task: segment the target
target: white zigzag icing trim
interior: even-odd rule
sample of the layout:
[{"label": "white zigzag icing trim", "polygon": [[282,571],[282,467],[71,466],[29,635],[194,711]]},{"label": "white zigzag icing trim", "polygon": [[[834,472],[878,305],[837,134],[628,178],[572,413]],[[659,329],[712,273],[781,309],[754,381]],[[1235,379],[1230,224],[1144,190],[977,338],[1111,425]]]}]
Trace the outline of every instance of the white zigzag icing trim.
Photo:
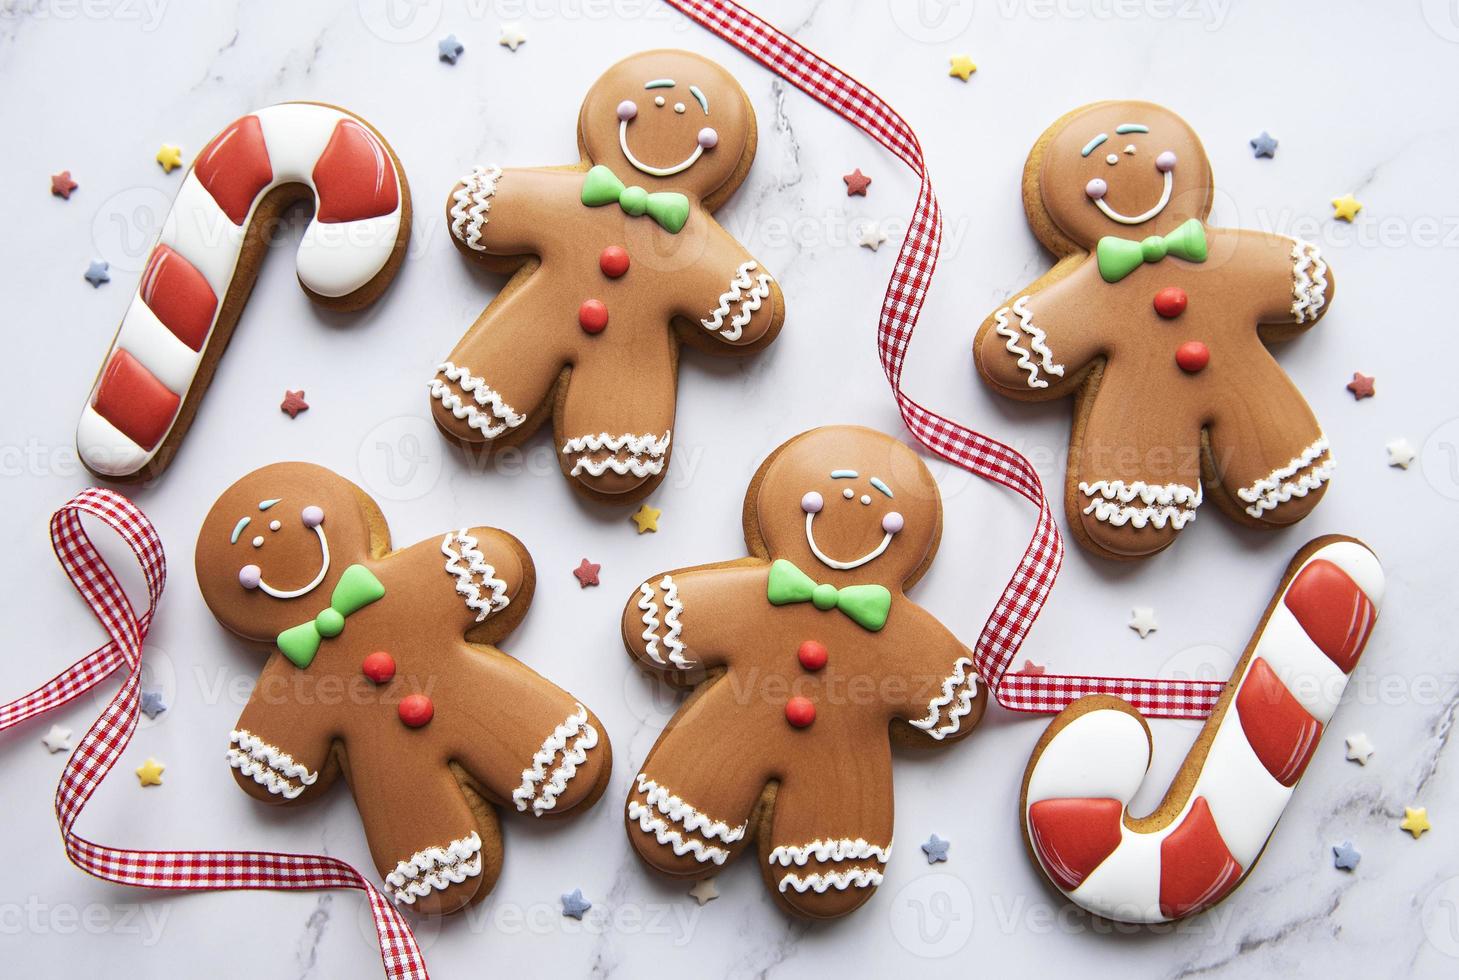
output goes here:
[{"label": "white zigzag icing trim", "polygon": [[1048,387],[1048,382],[1039,377],[1039,370],[1030,357],[1030,352],[1017,344],[1024,334],[1029,338],[1031,351],[1039,355],[1044,370],[1062,378],[1065,370],[1063,366],[1054,362],[1052,353],[1046,342],[1046,332],[1031,323],[1032,311],[1026,306],[1030,297],[1026,295],[1018,298],[1011,306],[1011,311],[1018,316],[1017,330],[1009,321],[1010,307],[1004,307],[995,312],[995,333],[1006,338],[1005,349],[1018,357],[1017,366],[1028,373],[1028,385],[1032,388]]},{"label": "white zigzag icing trim", "polygon": [[[1162,529],[1168,524],[1179,530],[1194,518],[1203,498],[1201,488],[1176,483],[1150,484],[1143,481],[1100,480],[1079,483],[1080,492],[1093,499],[1083,514],[1093,514],[1097,520],[1117,527],[1132,523],[1135,528],[1143,528],[1150,524]],[[1145,506],[1129,506],[1137,497]]]},{"label": "white zigzag icing trim", "polygon": [[1293,275],[1293,299],[1291,314],[1297,323],[1315,321],[1326,301],[1326,291],[1328,284],[1326,276],[1328,267],[1320,255],[1319,249],[1312,243],[1299,239],[1294,241],[1290,257],[1294,260]]},{"label": "white zigzag icing trim", "polygon": [[789,866],[793,864],[804,867],[812,857],[819,862],[854,860],[874,858],[883,865],[888,862],[891,851],[891,843],[883,847],[871,843],[863,838],[852,839],[848,838],[825,840],[819,838],[803,845],[782,845],[774,848],[767,859],[771,865]]},{"label": "white zigzag icing trim", "polygon": [[[977,693],[977,674],[967,675],[967,668],[972,666],[972,659],[960,656],[955,663],[952,673],[943,680],[941,694],[929,701],[927,717],[910,721],[911,725],[927,732],[929,736],[939,741],[959,730],[962,720],[972,709],[973,700]],[[956,705],[949,710],[947,724],[935,729],[943,708],[952,702],[955,690],[966,683]]]},{"label": "white zigzag icing trim", "polygon": [[831,888],[841,891],[849,887],[859,888],[880,885],[883,880],[882,872],[868,868],[855,868],[843,871],[838,870],[825,873],[813,873],[803,878],[793,873],[786,874],[779,882],[779,891],[783,893],[792,887],[798,894],[813,891],[821,895]]},{"label": "white zigzag icing trim", "polygon": [[1330,445],[1325,435],[1320,435],[1316,440],[1285,465],[1274,470],[1267,476],[1258,480],[1250,486],[1237,490],[1237,495],[1243,500],[1249,503],[1254,503],[1260,498],[1281,487],[1283,481],[1311,465],[1319,458],[1328,452]]},{"label": "white zigzag icing trim", "polygon": [[[710,313],[710,318],[701,320],[701,324],[709,331],[717,331],[727,341],[734,342],[739,340],[745,327],[770,293],[770,277],[762,272],[753,283],[749,275],[758,267],[756,261],[750,260],[740,265],[726,292],[720,295],[718,307]],[[732,317],[728,328],[721,329],[731,304],[740,302],[739,312]],[[741,291],[749,289],[748,296]]]},{"label": "white zigzag icing trim", "polygon": [[488,222],[491,201],[502,173],[501,167],[494,166],[478,166],[460,181],[461,185],[452,195],[453,204],[450,211],[452,235],[474,251],[485,251],[485,247],[479,244],[485,226]]},{"label": "white zigzag icing trim", "polygon": [[665,575],[658,585],[665,591],[665,603],[669,610],[662,624],[669,629],[661,640],[668,652],[668,662],[658,652],[660,622],[657,616],[658,608],[655,591],[651,583],[643,583],[640,587],[640,597],[637,607],[645,613],[642,618],[645,628],[642,634],[647,654],[658,664],[667,666],[671,663],[682,670],[694,667],[696,663],[683,657],[685,646],[679,639],[683,627],[679,617],[685,607],[678,596],[677,587],[670,576]]},{"label": "white zigzag icing trim", "polygon": [[[1325,436],[1321,436],[1300,455],[1251,486],[1237,490],[1238,497],[1252,505],[1245,508],[1245,512],[1253,517],[1260,518],[1264,512],[1271,510],[1295,497],[1303,497],[1324,485],[1330,478],[1337,464],[1330,456],[1318,465],[1313,465],[1328,452],[1329,444]],[[1313,467],[1294,482],[1287,479],[1308,466]]]},{"label": "white zigzag icing trim", "polygon": [[[640,478],[661,473],[672,434],[667,431],[660,437],[650,433],[611,435],[605,432],[574,437],[567,440],[560,450],[565,455],[578,454],[570,475],[576,476],[584,470],[596,478],[609,469],[620,475],[631,473]],[[601,460],[593,461],[590,455],[601,451],[607,451],[610,455]],[[627,452],[628,458],[619,458],[619,452]]]},{"label": "white zigzag icing trim", "polygon": [[[472,375],[467,370],[447,360],[438,365],[437,372],[472,396],[477,405],[467,404],[445,381],[433,377],[428,386],[430,397],[438,400],[458,419],[467,419],[470,427],[478,429],[488,438],[496,438],[508,429],[517,427],[526,421],[526,416],[518,413],[504,401],[499,393],[487,385],[484,378]],[[477,406],[488,408],[490,412],[483,412]]]},{"label": "white zigzag icing trim", "polygon": [[429,895],[432,890],[444,890],[451,884],[458,884],[470,877],[481,875],[481,841],[477,832],[466,837],[453,840],[443,847],[433,846],[418,851],[407,860],[399,862],[385,880],[390,886],[394,900],[412,906],[417,899]]},{"label": "white zigzag icing trim", "polygon": [[[476,623],[510,604],[506,582],[496,577],[495,568],[487,562],[484,555],[477,547],[477,538],[467,533],[467,529],[463,528],[455,532],[447,532],[442,540],[441,551],[447,558],[445,569],[458,579],[454,590],[465,598],[466,605],[477,612]],[[482,596],[482,586],[486,586],[490,594]],[[460,552],[452,551],[452,544],[460,546]],[[474,579],[478,574],[482,580],[479,585]]]},{"label": "white zigzag icing trim", "polygon": [[742,824],[732,828],[724,821],[713,820],[641,772],[636,778],[639,792],[644,793],[648,803],[675,823],[683,826],[685,830],[702,834],[705,838],[716,839],[731,844],[743,838],[748,825]]},{"label": "white zigzag icing trim", "polygon": [[314,784],[318,777],[317,773],[296,762],[291,755],[244,729],[230,731],[230,748],[226,751],[229,765],[258,784],[266,787],[272,795],[283,795],[287,799],[295,799],[310,785]]},{"label": "white zigzag icing trim", "polygon": [[695,860],[701,863],[711,862],[722,866],[729,856],[729,851],[693,838],[686,838],[662,819],[654,815],[651,809],[634,800],[629,803],[627,810],[629,819],[635,821],[643,832],[653,834],[660,845],[670,844],[676,856],[682,857],[685,853],[692,853]]},{"label": "white zigzag icing trim", "polygon": [[[530,804],[535,816],[540,816],[554,807],[558,797],[586,759],[587,752],[598,745],[598,733],[588,721],[587,711],[581,704],[575,702],[577,710],[555,728],[532,758],[532,766],[522,771],[522,783],[512,794],[517,810],[524,813]],[[549,778],[546,768],[563,751],[563,761],[554,768]],[[578,734],[571,748],[567,749],[567,740]]]}]

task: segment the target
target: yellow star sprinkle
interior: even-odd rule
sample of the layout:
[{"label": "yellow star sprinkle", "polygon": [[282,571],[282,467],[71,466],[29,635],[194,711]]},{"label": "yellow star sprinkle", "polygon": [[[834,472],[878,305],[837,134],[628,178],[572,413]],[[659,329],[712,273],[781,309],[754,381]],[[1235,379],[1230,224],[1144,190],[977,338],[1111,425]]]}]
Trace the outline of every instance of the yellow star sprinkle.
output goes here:
[{"label": "yellow star sprinkle", "polygon": [[661,514],[662,510],[651,507],[647,504],[642,504],[638,512],[632,515],[632,520],[636,523],[639,534],[651,531],[657,532],[657,521]]},{"label": "yellow star sprinkle", "polygon": [[966,82],[977,69],[976,65],[967,55],[957,55],[950,58],[950,67],[949,76],[957,77]]},{"label": "yellow star sprinkle", "polygon": [[1334,210],[1334,219],[1347,221],[1351,223],[1363,206],[1351,193],[1330,200]]},{"label": "yellow star sprinkle", "polygon": [[1415,808],[1405,807],[1405,817],[1400,825],[1401,829],[1410,833],[1417,840],[1424,832],[1433,829],[1427,817],[1427,812],[1425,807]]},{"label": "yellow star sprinkle", "polygon": [[165,766],[157,762],[153,757],[148,757],[142,766],[135,770],[137,776],[142,787],[153,785],[162,785],[162,776]]},{"label": "yellow star sprinkle", "polygon": [[182,149],[178,146],[164,143],[159,150],[155,159],[163,168],[165,172],[170,173],[173,169],[182,166]]}]

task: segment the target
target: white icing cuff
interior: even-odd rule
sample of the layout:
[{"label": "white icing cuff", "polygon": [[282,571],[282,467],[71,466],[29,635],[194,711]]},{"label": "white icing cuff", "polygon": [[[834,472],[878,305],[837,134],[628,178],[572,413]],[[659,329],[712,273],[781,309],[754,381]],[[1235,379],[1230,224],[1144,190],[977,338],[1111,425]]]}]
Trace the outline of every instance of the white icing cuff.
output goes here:
[{"label": "white icing cuff", "polygon": [[477,612],[476,622],[481,622],[510,603],[505,582],[497,577],[494,567],[487,562],[483,553],[477,547],[478,539],[463,529],[447,533],[442,539],[441,550],[446,557],[445,570],[457,579],[455,590],[464,598],[467,606]]},{"label": "white icing cuff", "polygon": [[281,795],[290,800],[297,798],[309,786],[314,784],[318,777],[317,773],[296,762],[291,755],[244,729],[235,729],[230,734],[230,748],[226,751],[229,765],[265,788],[272,794]]},{"label": "white icing cuff", "polygon": [[804,867],[811,858],[821,863],[873,859],[884,865],[889,860],[891,849],[890,843],[884,847],[870,843],[863,838],[817,839],[803,845],[782,845],[774,848],[768,858],[769,864],[787,867],[793,865]]},{"label": "white icing cuff", "polygon": [[[643,611],[642,621],[646,627],[641,635],[645,643],[645,651],[656,663],[666,666],[672,665],[680,669],[691,669],[697,663],[684,657],[685,646],[679,638],[682,631],[681,615],[684,607],[671,576],[665,575],[659,583],[659,588],[665,590],[664,602],[668,609],[661,625],[658,617],[659,607],[654,586],[644,582],[640,587],[640,598],[636,607]],[[658,647],[661,640],[668,655],[667,661],[659,652]],[[661,638],[659,633],[661,626],[667,629]]]},{"label": "white icing cuff", "polygon": [[401,861],[385,878],[394,900],[411,906],[417,899],[480,875],[482,870],[481,841],[477,833],[473,831],[469,836],[453,840],[443,847],[434,846],[418,851],[407,860]]},{"label": "white icing cuff", "polygon": [[[577,710],[555,728],[532,758],[531,767],[522,771],[522,783],[512,794],[517,810],[524,813],[529,805],[536,816],[552,810],[568,782],[576,775],[578,767],[584,763],[588,752],[598,745],[598,733],[588,721],[587,711],[580,703],[576,703]],[[563,760],[549,772],[547,767],[555,761],[560,752]],[[567,748],[569,739],[574,739],[571,748]]]},{"label": "white icing cuff", "polygon": [[1178,483],[1154,484],[1143,481],[1099,480],[1092,482],[1080,482],[1079,491],[1092,500],[1082,513],[1094,516],[1097,521],[1119,527],[1130,524],[1137,529],[1151,525],[1162,530],[1168,525],[1179,531],[1193,519],[1202,501],[1202,488],[1198,485],[1193,487]]},{"label": "white icing cuff", "polygon": [[[977,693],[977,674],[967,674],[967,668],[972,667],[972,659],[961,657],[955,662],[953,672],[942,681],[941,694],[929,701],[927,714],[925,718],[909,721],[911,725],[924,731],[934,739],[940,741],[959,730],[961,725],[961,719],[971,712],[973,703]],[[957,695],[957,701],[948,712],[946,723],[937,728],[943,709],[953,702],[955,693],[960,687],[962,692]]]},{"label": "white icing cuff", "polygon": [[[639,478],[659,475],[663,470],[671,436],[667,431],[660,437],[649,433],[612,435],[605,432],[574,437],[567,440],[561,448],[562,454],[576,458],[570,474],[575,477],[584,471],[597,478],[610,469],[618,475],[631,474]],[[593,458],[604,453],[608,454],[599,459]]]},{"label": "white icing cuff", "polygon": [[697,862],[721,865],[729,858],[729,850],[684,835],[673,824],[688,832],[697,833],[710,840],[719,840],[727,844],[734,844],[745,836],[747,825],[742,823],[732,828],[727,822],[713,819],[640,772],[637,777],[637,790],[645,795],[647,805],[631,799],[627,809],[628,819],[636,821],[640,830],[654,835],[658,843],[671,845],[677,857],[690,852]]},{"label": "white icing cuff", "polygon": [[1290,255],[1293,262],[1292,277],[1292,291],[1293,301],[1289,311],[1297,324],[1316,320],[1326,302],[1327,278],[1327,266],[1315,244],[1301,240],[1295,240]]},{"label": "white icing cuff", "polygon": [[[1336,464],[1329,454],[1329,443],[1325,436],[1320,437],[1304,449],[1301,454],[1248,487],[1237,489],[1237,496],[1249,505],[1245,509],[1246,514],[1260,519],[1266,511],[1272,510],[1295,497],[1303,497],[1324,485],[1330,478]],[[1308,470],[1294,481],[1289,479],[1303,470]]]},{"label": "white icing cuff", "polygon": [[[756,261],[748,260],[738,267],[735,277],[730,281],[728,290],[719,296],[719,304],[701,324],[706,330],[717,333],[724,339],[732,343],[739,341],[744,329],[771,293],[771,277],[762,273],[752,281],[750,274],[758,267]],[[724,327],[725,318],[730,315],[731,304],[739,303],[738,311],[730,319],[730,326]]]},{"label": "white icing cuff", "polygon": [[502,173],[501,168],[492,165],[475,167],[472,172],[461,179],[460,186],[452,194],[453,203],[450,209],[451,231],[454,237],[475,251],[483,252],[487,249],[479,243],[488,222],[491,201]]},{"label": "white icing cuff", "polygon": [[[1033,354],[1039,355],[1043,371],[1061,378],[1065,372],[1064,366],[1055,362],[1047,341],[1046,332],[1031,323],[1032,312],[1027,305],[1030,296],[1021,296],[1009,307],[1003,307],[995,312],[995,332],[1006,339],[1005,349],[1017,358],[1017,366],[1028,374],[1027,385],[1031,388],[1047,388],[1049,383],[1041,377],[1039,367],[1032,359],[1029,351],[1018,345],[1020,340],[1027,336]],[[1010,323],[1010,309],[1018,318],[1017,323]]]},{"label": "white icing cuff", "polygon": [[[496,438],[508,429],[517,427],[526,421],[526,416],[515,412],[499,393],[487,385],[484,378],[473,375],[465,368],[447,361],[438,365],[437,372],[441,377],[433,378],[428,385],[430,397],[436,399],[458,419],[465,419],[470,427],[478,430],[488,439]],[[460,392],[472,396],[474,406],[462,398]]]},{"label": "white icing cuff", "polygon": [[804,877],[790,873],[781,878],[778,888],[782,894],[790,888],[802,894],[809,890],[821,895],[832,888],[838,891],[843,891],[849,887],[861,888],[874,887],[882,883],[883,877],[882,872],[868,868],[854,868],[843,871],[834,871],[823,874],[813,873]]}]

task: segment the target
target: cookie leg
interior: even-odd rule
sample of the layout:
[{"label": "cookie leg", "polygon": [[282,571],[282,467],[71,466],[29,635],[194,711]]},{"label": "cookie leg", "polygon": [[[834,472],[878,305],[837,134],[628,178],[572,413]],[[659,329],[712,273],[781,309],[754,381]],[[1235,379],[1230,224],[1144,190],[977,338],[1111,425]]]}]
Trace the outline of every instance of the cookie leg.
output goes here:
[{"label": "cookie leg", "polygon": [[332,759],[332,738],[311,697],[306,704],[271,694],[298,682],[298,670],[284,660],[274,661],[262,674],[250,700],[230,734],[226,757],[238,785],[254,798],[267,803],[284,804],[313,799],[334,780],[338,770]]}]

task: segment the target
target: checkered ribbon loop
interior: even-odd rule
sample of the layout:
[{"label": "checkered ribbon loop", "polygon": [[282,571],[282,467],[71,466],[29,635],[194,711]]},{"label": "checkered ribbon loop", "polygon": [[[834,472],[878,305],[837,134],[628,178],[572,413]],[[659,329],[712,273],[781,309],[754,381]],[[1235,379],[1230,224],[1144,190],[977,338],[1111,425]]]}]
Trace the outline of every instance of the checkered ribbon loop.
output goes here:
[{"label": "checkered ribbon loop", "polygon": [[1009,673],[1009,668],[1055,581],[1063,556],[1063,543],[1038,475],[1028,460],[1015,450],[922,406],[901,389],[902,366],[936,265],[942,234],[942,219],[916,135],[906,121],[873,91],[764,21],[728,0],[666,0],[670,5],[782,77],[869,135],[912,170],[921,181],[914,211],[883,300],[877,337],[879,358],[905,424],[927,449],[963,469],[1016,491],[1039,509],[1034,535],[974,646],[975,667],[1004,707],[1018,711],[1055,712],[1085,694],[1104,693],[1122,697],[1149,716],[1205,718],[1225,685],[1220,681],[1136,679],[1088,676]]},{"label": "checkered ribbon loop", "polygon": [[[302,890],[344,887],[364,891],[370,902],[386,973],[393,980],[426,980],[425,963],[407,922],[374,885],[347,863],[327,856],[237,851],[146,851],[96,844],[72,830],[85,805],[124,751],[138,723],[140,672],[143,645],[164,588],[167,567],[160,539],[149,519],[126,498],[107,489],[85,489],[53,514],[50,524],[53,549],[69,578],[107,633],[109,640],[35,691],[0,707],[0,731],[42,714],[85,693],[119,668],[125,668],[126,680],[66,763],[55,797],[55,808],[68,858],[81,869],[104,880],[139,887],[206,890],[235,889]],[[92,517],[117,533],[132,551],[141,568],[148,592],[148,608],[138,616],[110,568],[92,544],[82,523],[83,515]]]}]

